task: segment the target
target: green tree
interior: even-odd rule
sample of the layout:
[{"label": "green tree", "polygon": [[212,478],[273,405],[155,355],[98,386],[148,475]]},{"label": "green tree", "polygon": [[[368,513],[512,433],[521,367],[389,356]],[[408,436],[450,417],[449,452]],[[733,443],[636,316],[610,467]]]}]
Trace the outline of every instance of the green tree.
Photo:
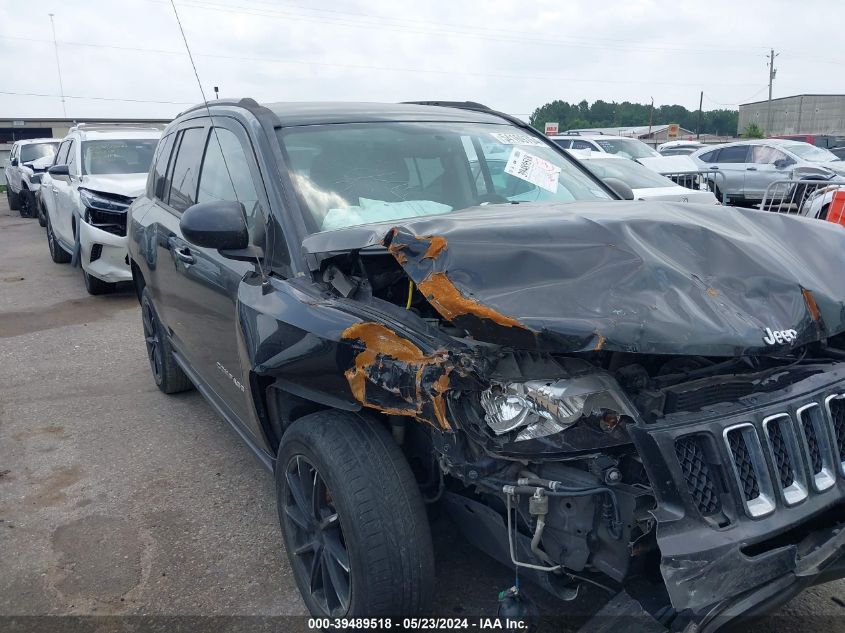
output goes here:
[{"label": "green tree", "polygon": [[[596,127],[627,127],[648,125],[649,119],[650,104],[642,104],[625,101],[620,103],[598,100],[590,104],[585,100],[573,104],[560,100],[555,100],[534,110],[529,120],[530,124],[539,130],[543,130],[546,122],[559,122],[561,130]],[[700,132],[725,136],[734,135],[737,128],[738,111],[725,109],[702,112]],[[698,112],[688,110],[683,106],[675,104],[655,106],[652,121],[654,125],[677,123],[685,129],[696,131],[698,124]]]},{"label": "green tree", "polygon": [[755,139],[764,137],[764,132],[762,128],[754,122],[748,124],[742,134],[742,137]]}]

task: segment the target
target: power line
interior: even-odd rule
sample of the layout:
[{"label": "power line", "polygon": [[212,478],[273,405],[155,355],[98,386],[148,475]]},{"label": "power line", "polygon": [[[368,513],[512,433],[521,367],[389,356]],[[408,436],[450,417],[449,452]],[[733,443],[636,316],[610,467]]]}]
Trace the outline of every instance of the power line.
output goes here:
[{"label": "power line", "polygon": [[[556,47],[605,50],[660,52],[705,54],[739,54],[736,49],[702,48],[680,48],[634,45],[609,46],[581,41],[564,41],[573,38],[561,37],[548,38],[534,37],[517,37],[479,33],[475,32],[469,27],[447,28],[419,27],[404,25],[387,25],[382,22],[317,16],[308,16],[285,10],[270,10],[240,5],[223,5],[203,0],[181,0],[180,5],[187,8],[241,15],[248,15],[288,21],[292,20],[382,31],[387,27],[394,31],[398,31],[437,36],[457,35],[461,37],[491,41],[504,41],[520,43],[542,44]],[[752,52],[749,47],[747,57],[756,56],[760,52]],[[149,2],[159,4],[167,0],[145,0]]]},{"label": "power line", "polygon": [[[196,102],[188,102],[161,100],[135,99],[127,98],[117,98],[96,96],[64,95],[65,98],[69,99],[122,102],[179,105],[194,105]],[[21,96],[53,98],[62,96],[58,94],[41,93],[21,92],[0,90],[0,95]]]},{"label": "power line", "polygon": [[[241,56],[196,52],[194,56],[208,58],[298,65],[361,70],[444,75],[471,76],[524,80],[549,81],[549,75],[538,76],[510,73],[487,73],[475,71],[448,69],[430,69],[406,67],[394,67],[359,64],[347,64],[331,62],[319,62],[311,60],[291,59],[267,57]],[[557,81],[564,81],[576,83],[607,84],[617,84],[685,86],[746,86],[747,82],[730,83],[704,84],[700,82],[656,81],[645,79],[632,80],[568,77],[558,75],[553,78]],[[63,45],[110,49],[183,56],[182,52],[169,50],[131,47],[81,42],[58,41]],[[43,40],[10,36],[0,36],[5,39],[27,40],[34,42],[48,42]]]}]

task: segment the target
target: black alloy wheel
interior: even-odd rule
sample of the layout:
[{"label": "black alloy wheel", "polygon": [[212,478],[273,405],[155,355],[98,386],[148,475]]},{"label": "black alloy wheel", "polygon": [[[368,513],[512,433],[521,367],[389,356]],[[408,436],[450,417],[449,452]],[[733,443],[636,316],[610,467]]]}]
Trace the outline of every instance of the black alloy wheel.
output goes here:
[{"label": "black alloy wheel", "polygon": [[142,304],[142,320],[144,336],[149,360],[151,368],[156,384],[161,384],[163,377],[163,357],[162,342],[159,335],[158,321],[150,303],[146,302]]},{"label": "black alloy wheel", "polygon": [[306,574],[309,579],[310,594],[314,601],[327,616],[340,616],[345,615],[350,605],[352,590],[349,554],[337,510],[334,506],[331,492],[317,469],[305,456],[297,454],[290,459],[285,467],[285,492],[283,515],[294,545],[292,563],[300,568],[300,573]]}]

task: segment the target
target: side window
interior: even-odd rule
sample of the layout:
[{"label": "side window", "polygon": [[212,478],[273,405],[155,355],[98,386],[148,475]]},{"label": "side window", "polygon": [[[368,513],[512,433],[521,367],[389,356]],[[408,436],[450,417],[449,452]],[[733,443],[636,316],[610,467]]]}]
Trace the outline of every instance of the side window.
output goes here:
[{"label": "side window", "polygon": [[264,216],[261,210],[249,162],[241,142],[233,132],[225,128],[214,128],[207,141],[205,154],[200,172],[197,202],[203,202],[221,200],[241,202],[245,208],[250,235],[254,238],[263,230]]},{"label": "side window", "polygon": [[160,140],[157,146],[153,169],[151,171],[151,179],[148,196],[162,199],[165,192],[165,186],[167,169],[176,134],[173,133]]},{"label": "side window", "polygon": [[787,159],[787,156],[782,152],[774,147],[766,146],[753,146],[752,151],[752,162],[759,164],[773,164],[778,161]]},{"label": "side window", "polygon": [[71,142],[68,148],[67,164],[68,164],[70,174],[75,175],[79,175],[79,166],[77,158],[77,144],[72,141]]},{"label": "side window", "polygon": [[699,159],[704,162],[716,162],[716,158],[719,150],[714,150],[700,155]]},{"label": "side window", "polygon": [[170,180],[169,205],[180,212],[191,206],[196,202],[197,172],[205,144],[206,128],[187,128],[181,134],[181,139],[171,174]]},{"label": "side window", "polygon": [[734,146],[725,147],[719,150],[718,163],[747,163],[749,158],[749,147],[744,145],[740,145]]},{"label": "side window", "polygon": [[53,163],[56,165],[61,165],[66,164],[68,152],[68,149],[72,141],[68,140],[61,143],[59,150],[57,153],[56,161]]}]

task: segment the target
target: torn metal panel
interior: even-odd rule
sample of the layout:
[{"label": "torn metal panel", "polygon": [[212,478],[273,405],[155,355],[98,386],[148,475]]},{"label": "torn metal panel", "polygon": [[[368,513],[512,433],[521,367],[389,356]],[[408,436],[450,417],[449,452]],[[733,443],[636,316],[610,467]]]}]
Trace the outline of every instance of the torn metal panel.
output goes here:
[{"label": "torn metal panel", "polygon": [[[776,354],[845,331],[845,276],[835,259],[845,253],[845,232],[838,226],[752,210],[674,203],[651,203],[615,201],[574,205],[550,203],[484,206],[448,214],[311,235],[302,245],[313,260],[329,253],[387,247],[436,309],[479,340],[550,352],[612,351],[717,356]],[[764,340],[765,331],[796,330],[794,340],[770,346]]]},{"label": "torn metal panel", "polygon": [[444,395],[450,388],[450,375],[454,369],[445,350],[432,354],[425,354],[414,344],[383,325],[369,322],[361,322],[348,327],[342,334],[343,340],[354,341],[359,350],[355,357],[354,365],[345,372],[352,393],[362,405],[392,415],[411,416],[428,422],[443,430],[451,430],[451,425],[447,419]]}]

